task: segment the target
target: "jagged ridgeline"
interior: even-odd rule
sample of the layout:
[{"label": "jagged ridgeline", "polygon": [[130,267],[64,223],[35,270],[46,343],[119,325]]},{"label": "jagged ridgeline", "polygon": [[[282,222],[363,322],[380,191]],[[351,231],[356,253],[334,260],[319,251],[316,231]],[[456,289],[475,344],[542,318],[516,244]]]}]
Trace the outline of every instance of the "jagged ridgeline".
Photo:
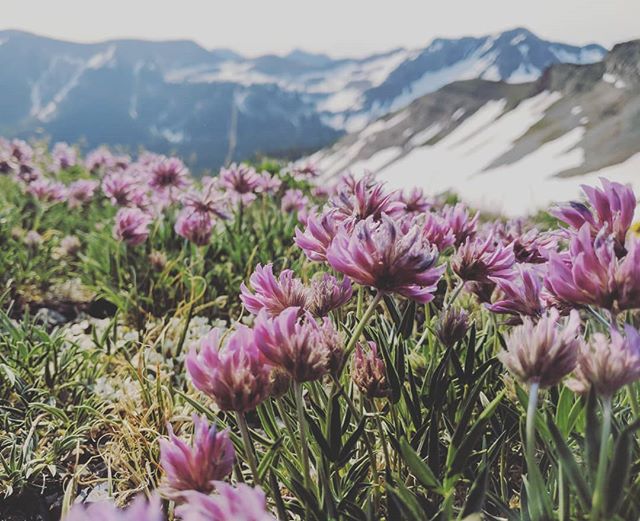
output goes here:
[{"label": "jagged ridgeline", "polygon": [[595,181],[599,176],[611,176],[634,183],[640,162],[640,40],[617,45],[600,61],[588,64],[562,63],[551,65],[534,81],[516,84],[479,78],[451,83],[414,101],[409,105],[372,123],[363,130],[350,134],[312,157],[331,176],[349,169],[355,172],[365,169],[397,187],[421,186],[434,191],[451,189],[477,204],[512,215],[538,210],[553,201],[574,198],[578,183]]},{"label": "jagged ridgeline", "polygon": [[378,117],[407,106],[413,100],[457,80],[477,78],[514,83],[535,80],[550,65],[557,63],[585,64],[601,60],[607,50],[596,44],[579,47],[542,40],[527,30],[519,28],[499,34],[475,38],[437,39],[424,48],[395,50],[355,59],[337,59],[296,50],[285,56],[268,55],[250,59],[225,49],[209,51],[190,41],[149,42],[132,40],[116,40],[93,44],[74,44],[16,31],[0,31],[0,134],[9,137],[51,136],[52,141],[81,142],[88,149],[104,144],[123,147],[134,153],[140,146],[161,153],[177,152],[193,167],[216,168],[226,161],[247,159],[261,154],[278,155],[290,158],[307,154],[334,142],[344,133],[359,130]]}]

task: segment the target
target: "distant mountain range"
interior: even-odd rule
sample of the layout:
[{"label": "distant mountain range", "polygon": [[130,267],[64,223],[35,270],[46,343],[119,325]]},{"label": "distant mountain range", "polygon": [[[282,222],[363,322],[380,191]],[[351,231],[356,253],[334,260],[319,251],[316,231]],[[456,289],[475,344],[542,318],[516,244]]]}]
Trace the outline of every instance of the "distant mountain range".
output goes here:
[{"label": "distant mountain range", "polygon": [[580,184],[595,182],[600,175],[640,187],[640,40],[616,45],[601,61],[589,64],[553,64],[535,81],[517,84],[481,79],[454,82],[415,100],[406,107],[372,123],[362,130],[350,134],[311,157],[329,177],[349,169],[356,173],[368,170],[395,187],[422,186],[427,192],[436,193],[451,189],[473,204],[513,216],[534,211],[554,201],[577,198]]},{"label": "distant mountain range", "polygon": [[193,166],[215,168],[228,161],[246,159],[261,153],[293,157],[325,147],[346,133],[360,130],[373,120],[407,106],[411,102],[452,82],[477,78],[514,83],[536,80],[550,64],[587,64],[601,61],[607,50],[596,44],[579,47],[542,40],[526,29],[518,28],[504,33],[475,38],[435,39],[425,49],[398,49],[357,59],[338,59],[297,50],[283,56],[267,55],[249,59],[227,49],[207,50],[190,41],[153,42],[133,40],[116,40],[93,44],[63,42],[18,31],[0,31],[0,135],[21,137],[46,136],[56,141],[82,142],[87,148],[107,143],[131,150],[143,147],[156,151],[181,153]]}]

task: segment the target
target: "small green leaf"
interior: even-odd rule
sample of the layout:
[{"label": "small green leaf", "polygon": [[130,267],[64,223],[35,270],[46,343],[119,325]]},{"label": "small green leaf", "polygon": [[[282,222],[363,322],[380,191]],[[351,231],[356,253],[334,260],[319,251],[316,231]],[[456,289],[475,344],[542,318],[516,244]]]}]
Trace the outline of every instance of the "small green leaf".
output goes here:
[{"label": "small green leaf", "polygon": [[400,439],[400,450],[404,460],[407,465],[416,478],[420,481],[422,485],[429,489],[438,489],[442,486],[439,481],[430,468],[420,457],[411,446],[405,438]]},{"label": "small green leaf", "polygon": [[583,472],[579,467],[574,457],[566,443],[562,434],[550,417],[548,419],[548,427],[554,442],[558,456],[563,465],[563,469],[567,476],[574,486],[577,493],[577,497],[583,509],[589,510],[591,501],[589,488],[583,476]]}]

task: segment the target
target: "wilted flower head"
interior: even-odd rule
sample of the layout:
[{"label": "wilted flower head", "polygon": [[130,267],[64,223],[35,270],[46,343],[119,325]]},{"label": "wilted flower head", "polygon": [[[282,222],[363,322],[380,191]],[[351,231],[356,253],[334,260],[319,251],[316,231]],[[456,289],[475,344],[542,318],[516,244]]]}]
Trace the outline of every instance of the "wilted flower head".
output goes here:
[{"label": "wilted flower head", "polygon": [[436,326],[436,334],[439,341],[446,347],[450,348],[454,346],[465,337],[469,326],[468,315],[464,310],[453,308],[449,308],[441,316]]},{"label": "wilted flower head", "polygon": [[423,228],[423,235],[426,240],[437,247],[440,252],[455,244],[456,238],[449,224],[442,217],[435,213],[426,213]]},{"label": "wilted flower head", "polygon": [[148,259],[149,263],[153,269],[155,271],[159,272],[163,271],[167,264],[167,257],[165,253],[161,251],[155,250],[149,254]]},{"label": "wilted flower head", "polygon": [[335,218],[349,228],[355,225],[358,221],[370,218],[379,221],[383,214],[391,215],[402,212],[405,204],[398,200],[398,192],[387,192],[383,184],[379,183],[371,183],[370,179],[365,176],[357,181],[351,186],[345,184],[330,201],[335,210]]},{"label": "wilted flower head", "polygon": [[94,195],[94,193],[98,186],[98,181],[84,179],[73,182],[69,185],[67,190],[68,198],[68,204],[70,208],[74,208],[79,207],[91,200]]},{"label": "wilted flower head", "polygon": [[338,226],[338,222],[335,216],[335,212],[328,211],[320,215],[310,213],[307,217],[306,222],[306,229],[302,233],[297,227],[295,231],[295,244],[302,249],[309,260],[319,262],[326,261],[326,252],[334,237],[337,232]]},{"label": "wilted flower head", "polygon": [[227,430],[218,433],[215,425],[210,426],[206,418],[193,415],[194,430],[191,446],[175,435],[172,428],[169,424],[169,439],[160,439],[160,462],[165,474],[161,489],[167,497],[176,498],[186,491],[196,491],[208,493],[214,490],[213,481],[221,480],[231,473],[235,459],[235,451]]},{"label": "wilted flower head", "polygon": [[513,274],[512,268],[515,262],[512,247],[495,242],[493,236],[489,235],[486,239],[469,239],[458,248],[451,261],[452,270],[465,282],[471,281],[483,283],[498,278],[512,278]]},{"label": "wilted flower head", "polygon": [[550,213],[570,226],[575,230],[581,230],[586,223],[588,226],[593,239],[604,229],[614,237],[616,254],[624,255],[626,235],[632,223],[636,205],[636,198],[632,188],[616,182],[611,182],[601,177],[602,189],[583,185],[582,188],[588,199],[590,206],[577,202],[572,202],[554,209]]},{"label": "wilted flower head", "polygon": [[352,285],[350,280],[346,276],[340,283],[333,275],[326,273],[318,273],[312,278],[307,301],[307,307],[315,316],[326,316],[331,311],[339,308],[349,301],[352,296]]},{"label": "wilted flower head", "polygon": [[28,185],[27,191],[36,198],[41,201],[50,203],[63,201],[67,195],[66,188],[62,183],[54,182],[44,179],[37,179]]},{"label": "wilted flower head", "polygon": [[250,284],[253,292],[242,282],[241,287],[241,293],[240,298],[249,312],[257,314],[263,309],[271,316],[277,315],[287,308],[294,306],[305,307],[307,303],[307,290],[301,280],[295,277],[293,271],[288,269],[283,270],[277,279],[273,273],[273,264],[268,264],[262,267],[259,263],[250,278]]},{"label": "wilted flower head", "polygon": [[419,213],[421,214],[426,212],[432,207],[432,201],[426,196],[421,188],[414,187],[408,190],[402,191],[399,195],[399,200],[404,204],[405,208],[404,208],[407,213]]},{"label": "wilted flower head", "polygon": [[64,519],[64,521],[163,521],[164,517],[161,506],[161,502],[157,496],[148,501],[143,496],[139,496],[127,509],[123,510],[118,509],[110,502],[103,502],[93,503],[87,506],[81,505],[75,505]]},{"label": "wilted flower head", "polygon": [[52,154],[53,164],[55,171],[64,170],[76,165],[77,163],[77,153],[75,149],[65,142],[60,142],[55,144],[52,150]]},{"label": "wilted flower head", "polygon": [[458,246],[475,237],[477,229],[477,224],[479,217],[479,213],[477,213],[471,218],[465,204],[459,203],[454,206],[446,206],[442,211],[442,217],[453,234],[455,238],[455,246]]},{"label": "wilted flower head", "polygon": [[221,410],[243,412],[252,410],[270,395],[271,368],[265,363],[258,350],[253,332],[245,326],[238,326],[237,330],[231,335],[225,345],[221,345],[221,329],[215,328],[199,342],[199,350],[195,345],[186,356],[185,365],[195,387],[212,398]]},{"label": "wilted flower head", "polygon": [[594,333],[589,344],[582,344],[578,357],[578,364],[573,377],[567,381],[567,385],[575,392],[581,393],[587,393],[593,385],[598,394],[609,398],[618,390],[624,386],[640,379],[640,335],[636,329],[626,324],[625,329],[626,338],[616,330],[610,331],[611,341],[603,333]]},{"label": "wilted flower head", "polygon": [[303,210],[308,202],[308,198],[304,195],[302,191],[298,189],[288,189],[285,193],[282,199],[281,204],[281,211],[285,213],[299,212]]},{"label": "wilted flower head", "polygon": [[582,340],[580,336],[580,319],[577,311],[573,309],[565,326],[559,322],[559,313],[556,309],[552,309],[536,323],[527,317],[523,318],[523,324],[514,328],[506,339],[507,349],[500,352],[497,357],[515,377],[523,383],[528,384],[537,383],[543,388],[552,386],[558,383],[575,368],[580,347]]},{"label": "wilted flower head", "polygon": [[378,354],[376,343],[369,341],[368,348],[364,348],[363,344],[359,343],[356,345],[352,369],[352,378],[354,382],[363,393],[369,398],[379,398],[388,396],[391,392],[387,381],[385,363]]},{"label": "wilted flower head", "polygon": [[73,235],[66,235],[60,242],[60,251],[62,255],[72,257],[76,255],[80,251],[81,247],[81,243],[78,237]]},{"label": "wilted flower head", "polygon": [[393,220],[383,214],[380,222],[375,221],[373,216],[358,222],[352,232],[343,227],[339,231],[327,251],[327,260],[334,269],[348,276],[357,283],[375,288],[386,293],[397,293],[422,303],[431,301],[437,284],[444,270],[444,266],[436,266],[438,252],[424,239],[419,224],[414,225],[405,234]]},{"label": "wilted flower head", "polygon": [[39,247],[42,244],[43,240],[42,236],[38,232],[34,230],[30,230],[24,237],[24,242],[28,247],[35,248]]},{"label": "wilted flower head", "polygon": [[501,293],[500,300],[487,306],[489,310],[495,313],[535,317],[540,316],[543,312],[545,306],[542,298],[543,278],[539,270],[532,267],[523,267],[520,264],[515,270],[515,275],[512,279],[498,278],[491,279],[496,283]]},{"label": "wilted flower head", "polygon": [[176,515],[184,521],[277,521],[268,511],[265,495],[260,487],[252,488],[242,482],[234,487],[224,482],[214,482],[216,493],[212,495],[208,495],[196,492],[192,492],[185,495],[186,502],[176,508]]},{"label": "wilted flower head", "polygon": [[210,242],[213,225],[212,219],[208,213],[195,212],[189,208],[184,208],[178,215],[175,222],[174,229],[176,233],[197,245],[202,246],[206,245]]},{"label": "wilted flower head", "polygon": [[228,168],[222,168],[219,177],[221,183],[235,199],[241,201],[244,205],[255,199],[255,193],[260,184],[260,177],[252,167],[242,164],[238,165],[234,163]]},{"label": "wilted flower head", "polygon": [[175,189],[181,189],[187,186],[189,173],[185,165],[180,159],[173,157],[163,157],[152,165],[151,174],[149,181],[149,186],[155,190],[160,191]]},{"label": "wilted flower head", "polygon": [[114,237],[119,240],[126,242],[129,246],[135,246],[145,242],[149,234],[149,226],[152,219],[150,215],[137,208],[121,208],[117,213],[115,217],[115,224],[113,230]]},{"label": "wilted flower head", "polygon": [[320,378],[328,372],[332,354],[327,341],[328,328],[333,327],[330,322],[324,323],[322,329],[311,315],[297,307],[291,307],[286,309],[276,317],[270,318],[266,311],[262,311],[257,317],[254,328],[256,346],[270,363],[283,369],[289,373],[294,381],[301,382],[316,380]]}]

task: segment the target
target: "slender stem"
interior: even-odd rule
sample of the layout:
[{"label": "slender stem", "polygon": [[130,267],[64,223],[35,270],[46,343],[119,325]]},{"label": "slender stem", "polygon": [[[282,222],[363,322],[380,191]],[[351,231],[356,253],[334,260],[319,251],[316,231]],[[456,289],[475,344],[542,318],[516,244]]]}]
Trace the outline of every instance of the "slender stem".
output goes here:
[{"label": "slender stem", "polygon": [[569,510],[570,506],[568,502],[566,486],[565,481],[565,472],[562,463],[559,463],[558,468],[558,482],[559,504],[559,517],[560,521],[568,521],[569,517]]},{"label": "slender stem", "polygon": [[457,298],[464,287],[464,282],[460,281],[456,288],[453,292],[446,306],[446,310],[448,310],[452,305]]},{"label": "slender stem", "polygon": [[177,346],[175,352],[175,359],[179,359],[185,342],[188,331],[189,326],[192,319],[194,306],[193,295],[188,307],[187,314],[181,335]]},{"label": "slender stem", "polygon": [[527,464],[530,468],[535,465],[535,439],[536,433],[535,422],[535,418],[537,410],[539,386],[539,382],[532,382],[530,385],[529,394],[529,398],[527,410],[526,425],[526,454]]},{"label": "slender stem", "polygon": [[260,485],[260,481],[259,477],[258,468],[255,452],[249,429],[247,424],[245,414],[236,411],[236,417],[242,436],[244,446],[244,450],[254,481],[254,485]]},{"label": "slender stem", "polygon": [[275,400],[277,408],[282,418],[291,439],[291,442],[298,458],[301,458],[298,447],[296,441],[295,433],[290,419],[286,413],[283,406],[283,398],[279,398]]},{"label": "slender stem", "polygon": [[385,462],[385,465],[390,473],[392,469],[388,450],[386,436],[384,432],[383,426],[378,412],[375,408],[372,400],[370,406],[374,414],[376,425],[379,432],[381,445],[383,450],[383,454]]},{"label": "slender stem", "polygon": [[[335,391],[340,393],[345,399],[346,403],[355,419],[359,422],[361,420],[362,416],[353,402],[353,401],[349,395],[344,389],[335,375],[332,375],[333,382],[335,387]],[[377,482],[377,467],[375,455],[373,451],[373,447],[365,426],[364,435],[364,440],[368,455],[369,455],[370,465],[373,473],[376,478],[376,484]]]},{"label": "slender stem", "polygon": [[364,288],[361,286],[359,286],[357,296],[356,317],[360,318],[362,311],[363,304]]},{"label": "slender stem", "polygon": [[634,420],[638,420],[640,413],[640,408],[637,397],[635,388],[633,383],[628,383],[626,387],[629,398]]},{"label": "slender stem", "polygon": [[237,229],[237,233],[241,233],[242,229],[244,210],[244,206],[242,200],[240,200],[238,210],[237,217],[236,215],[237,223],[236,221]]},{"label": "slender stem", "polygon": [[311,481],[309,455],[309,449],[307,439],[307,428],[306,419],[304,415],[304,407],[302,391],[302,385],[298,382],[294,382],[294,391],[296,404],[296,408],[299,422],[299,430],[303,464],[304,476],[304,483],[307,490],[311,490]]},{"label": "slender stem", "polygon": [[[389,401],[389,407],[394,427],[396,439],[400,438],[402,434],[400,429],[400,425],[396,409],[395,404]],[[400,459],[396,453],[395,461],[396,465],[396,469],[400,478],[402,478],[401,473]]]},{"label": "slender stem", "polygon": [[609,321],[601,315],[594,309],[590,306],[589,305],[588,309],[595,318],[602,324],[607,327],[611,327],[611,322]]},{"label": "slender stem", "polygon": [[597,470],[595,488],[592,503],[591,520],[595,521],[601,518],[602,509],[604,501],[606,479],[608,447],[608,443],[611,430],[612,407],[611,396],[602,397],[603,409],[603,415],[599,458]]},{"label": "slender stem", "polygon": [[351,353],[355,347],[356,343],[365,327],[372,316],[378,304],[382,298],[382,293],[378,291],[373,300],[358,323],[344,351],[344,358],[343,369]]}]

